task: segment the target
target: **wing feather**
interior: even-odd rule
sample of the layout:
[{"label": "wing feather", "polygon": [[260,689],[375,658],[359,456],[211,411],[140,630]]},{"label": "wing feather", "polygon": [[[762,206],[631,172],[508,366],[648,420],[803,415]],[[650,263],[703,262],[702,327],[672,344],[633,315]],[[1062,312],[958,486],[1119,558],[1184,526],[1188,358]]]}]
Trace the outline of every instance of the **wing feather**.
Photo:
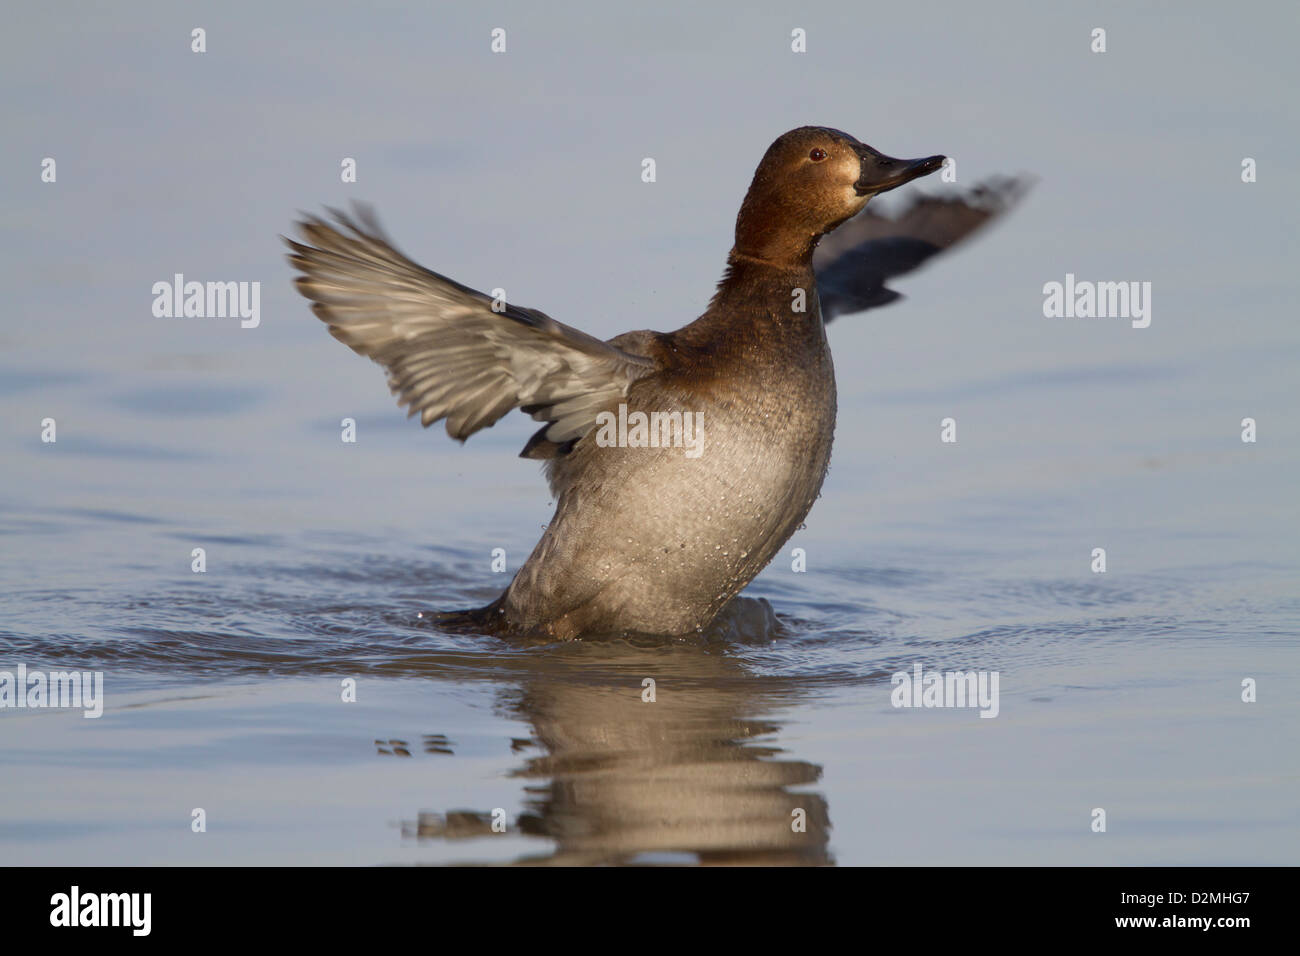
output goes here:
[{"label": "wing feather", "polygon": [[946,197],[922,196],[893,217],[880,214],[871,206],[822,240],[813,258],[823,319],[829,321],[838,315],[862,311],[897,300],[902,296],[885,284],[891,279],[909,272],[1004,214],[1022,198],[1032,182],[1026,177],[1007,177],[984,182],[959,195]]},{"label": "wing feather", "polygon": [[655,362],[562,324],[537,310],[511,305],[494,309],[493,298],[416,264],[392,245],[369,210],[358,206],[352,215],[331,209],[333,222],[308,214],[297,224],[303,241],[285,238],[291,263],[300,273],[294,283],[335,338],[386,368],[390,390],[426,427],[445,418],[447,434],[461,441],[518,407],[550,425],[525,449],[568,442],[589,432],[599,411],[617,404],[634,381],[657,370]]}]

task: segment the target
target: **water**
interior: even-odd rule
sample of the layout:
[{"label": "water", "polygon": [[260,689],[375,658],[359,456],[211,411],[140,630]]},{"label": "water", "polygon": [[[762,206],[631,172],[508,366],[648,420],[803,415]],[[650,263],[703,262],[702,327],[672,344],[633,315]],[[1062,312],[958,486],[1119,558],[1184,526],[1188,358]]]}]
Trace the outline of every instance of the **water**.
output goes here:
[{"label": "water", "polygon": [[[20,94],[6,104],[4,274],[11,304],[0,328],[0,665],[104,671],[104,716],[61,710],[0,710],[0,860],[31,864],[642,862],[905,864],[1297,863],[1300,643],[1294,297],[1295,122],[1277,68],[1286,31],[1110,9],[1110,59],[1078,53],[1080,25],[1062,12],[1021,10],[1006,18],[875,11],[871,31],[893,37],[864,64],[835,23],[847,7],[810,11],[807,59],[784,53],[788,16],[642,13],[563,20],[508,8],[511,53],[489,61],[478,18],[453,11],[368,10],[267,22],[258,11],[212,12],[206,60],[187,52],[188,21],[164,7],[60,17],[29,10],[1,42]],[[551,515],[538,464],[516,458],[534,423],[519,415],[459,446],[392,408],[379,371],[332,341],[292,291],[274,239],[299,207],[366,197],[417,260],[606,336],[634,327],[674,328],[699,312],[720,269],[735,208],[762,149],[781,130],[809,121],[842,126],[895,155],[953,152],[966,180],[986,172],[1033,169],[1041,179],[1021,209],[985,238],[899,283],[905,302],[831,325],[841,404],[831,474],[810,519],[725,620],[697,639],[525,644],[436,630],[419,612],[485,603],[506,585],[490,557],[500,547],[513,573]],[[262,325],[152,317],[150,285],[181,270],[196,278],[262,280]],[[1065,276],[1153,282],[1153,323],[1043,319],[1041,286]],[[999,672],[1000,713],[891,707],[891,674],[915,665]],[[1258,184],[1240,183],[1238,161],[1267,147]],[[716,80],[728,68],[755,88],[738,104]],[[854,91],[912,76],[867,109]],[[338,184],[338,157],[359,153],[360,183]],[[58,157],[58,184],[37,181],[38,158]],[[641,156],[659,157],[660,182],[639,183]],[[940,419],[957,418],[957,444],[939,442]],[[1242,417],[1260,423],[1257,443],[1240,441]],[[339,441],[343,417],[357,420],[357,444]],[[57,420],[57,443],[40,442],[43,418]],[[1107,833],[1091,832],[1094,807],[1107,810]],[[191,571],[192,549],[206,549],[206,573]],[[1015,51],[991,69],[982,48]]]}]

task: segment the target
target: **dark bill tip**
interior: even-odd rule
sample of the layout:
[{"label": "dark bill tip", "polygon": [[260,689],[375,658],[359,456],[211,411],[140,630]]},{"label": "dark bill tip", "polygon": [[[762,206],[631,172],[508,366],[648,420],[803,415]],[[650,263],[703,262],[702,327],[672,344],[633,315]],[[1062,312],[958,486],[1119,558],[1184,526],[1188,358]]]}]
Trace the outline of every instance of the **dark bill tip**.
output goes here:
[{"label": "dark bill tip", "polygon": [[861,174],[854,188],[859,195],[873,195],[893,189],[922,176],[928,175],[940,169],[946,157],[942,155],[935,155],[919,159],[903,160],[886,156],[867,147],[860,152]]}]

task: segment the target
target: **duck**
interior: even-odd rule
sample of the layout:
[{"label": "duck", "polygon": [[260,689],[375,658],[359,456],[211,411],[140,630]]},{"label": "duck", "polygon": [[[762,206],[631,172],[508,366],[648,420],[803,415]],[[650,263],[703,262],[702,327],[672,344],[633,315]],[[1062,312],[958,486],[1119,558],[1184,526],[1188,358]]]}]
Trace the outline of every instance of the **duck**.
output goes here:
[{"label": "duck", "polygon": [[947,216],[930,209],[920,219],[941,224],[918,238],[883,217],[863,221],[830,258],[815,261],[820,239],[861,214],[870,199],[943,168],[944,155],[896,160],[836,128],[806,125],[780,135],[763,154],[741,205],[722,278],[702,315],[672,332],[636,330],[603,341],[531,308],[495,298],[421,266],[396,248],[369,207],[300,217],[297,239],[285,238],[297,289],[336,339],[384,368],[396,400],[426,427],[443,420],[448,436],[461,442],[518,409],[542,424],[519,454],[542,462],[555,502],[554,516],[502,595],[485,607],[434,615],[445,625],[562,641],[607,634],[679,637],[702,632],[778,553],[811,512],[829,467],[837,411],[835,374],[826,332],[826,301],[838,315],[897,300],[884,283],[980,227],[1009,204],[1009,188],[993,202],[957,202]]}]

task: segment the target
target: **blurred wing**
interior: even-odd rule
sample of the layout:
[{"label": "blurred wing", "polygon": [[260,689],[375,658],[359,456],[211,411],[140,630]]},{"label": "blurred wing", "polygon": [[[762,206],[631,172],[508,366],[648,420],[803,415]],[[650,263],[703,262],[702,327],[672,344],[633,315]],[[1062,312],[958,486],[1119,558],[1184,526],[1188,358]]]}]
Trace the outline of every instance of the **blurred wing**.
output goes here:
[{"label": "blurred wing", "polygon": [[1025,177],[991,180],[955,197],[920,196],[894,218],[878,214],[870,207],[822,240],[813,259],[823,320],[884,305],[902,296],[885,285],[891,279],[914,270],[931,257],[972,234],[1013,207],[1027,191],[1031,182]]},{"label": "blurred wing", "polygon": [[655,370],[655,363],[552,320],[540,311],[499,303],[495,312],[492,298],[415,264],[391,245],[370,210],[357,206],[353,216],[331,209],[337,225],[307,214],[297,225],[304,242],[285,239],[292,252],[287,258],[302,274],[294,282],[336,338],[385,367],[390,388],[425,427],[445,417],[447,434],[460,441],[518,407],[548,424],[524,452],[545,441],[550,449],[579,438],[594,426],[597,413],[624,397],[631,382]]}]

